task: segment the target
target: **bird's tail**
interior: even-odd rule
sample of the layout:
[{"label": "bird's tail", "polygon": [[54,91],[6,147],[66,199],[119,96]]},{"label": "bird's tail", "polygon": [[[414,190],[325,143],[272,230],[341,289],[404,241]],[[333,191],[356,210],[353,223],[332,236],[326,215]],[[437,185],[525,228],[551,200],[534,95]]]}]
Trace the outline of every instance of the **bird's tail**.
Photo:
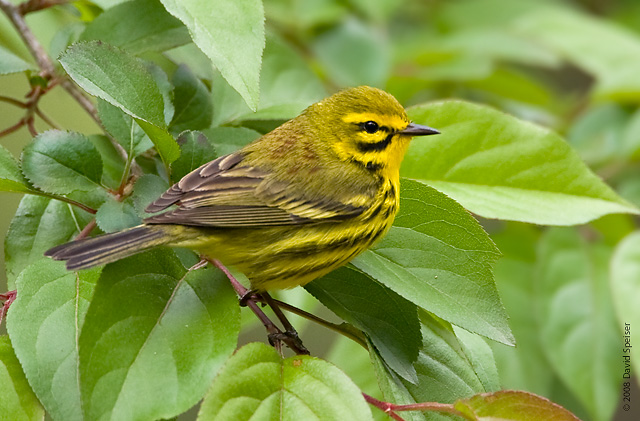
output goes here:
[{"label": "bird's tail", "polygon": [[153,247],[179,241],[181,233],[178,226],[156,225],[141,225],[118,232],[106,234],[91,238],[74,241],[54,247],[45,252],[45,256],[49,256],[55,260],[66,260],[66,267],[70,270],[79,270],[112,262],[146,250]]}]

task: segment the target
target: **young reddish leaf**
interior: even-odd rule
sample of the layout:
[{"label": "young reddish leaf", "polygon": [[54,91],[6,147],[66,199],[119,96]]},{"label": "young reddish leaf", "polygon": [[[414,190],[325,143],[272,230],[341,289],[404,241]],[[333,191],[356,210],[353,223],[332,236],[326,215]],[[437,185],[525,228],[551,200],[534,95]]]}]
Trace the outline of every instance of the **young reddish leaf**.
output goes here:
[{"label": "young reddish leaf", "polygon": [[554,403],[543,397],[525,391],[498,391],[498,392],[475,395],[471,398],[459,400],[454,405],[457,410],[468,416],[470,420],[485,421],[497,420],[508,421],[538,421],[543,420],[566,421],[580,421],[576,416],[559,405]]}]

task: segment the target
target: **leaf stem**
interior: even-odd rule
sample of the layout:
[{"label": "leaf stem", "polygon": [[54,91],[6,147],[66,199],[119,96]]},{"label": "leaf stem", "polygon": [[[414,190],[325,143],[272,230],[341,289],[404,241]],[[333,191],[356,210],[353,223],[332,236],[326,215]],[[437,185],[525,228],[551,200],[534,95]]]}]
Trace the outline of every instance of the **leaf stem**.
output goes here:
[{"label": "leaf stem", "polygon": [[361,332],[355,329],[349,329],[345,328],[345,324],[338,324],[330,322],[317,316],[284,302],[278,300],[274,300],[279,307],[306,319],[314,322],[338,333],[352,340],[362,346],[363,348],[368,349],[365,337],[361,333]]},{"label": "leaf stem", "polygon": [[395,420],[402,421],[403,419],[394,412],[399,411],[427,411],[443,413],[447,413],[459,416],[468,420],[473,420],[475,419],[455,409],[454,404],[446,404],[435,402],[426,402],[402,405],[390,403],[390,402],[381,401],[363,392],[364,399],[370,404],[376,407],[384,412]]},{"label": "leaf stem", "polygon": [[17,295],[17,291],[16,290],[12,290],[5,293],[0,294],[0,300],[3,300],[4,302],[0,308],[0,323],[2,323],[2,321],[7,313],[8,310],[11,305],[15,300]]},{"label": "leaf stem", "polygon": [[0,95],[0,100],[1,102],[5,102],[16,106],[20,108],[27,108],[27,104],[16,99],[5,96]]},{"label": "leaf stem", "polygon": [[23,126],[24,126],[26,122],[24,119],[20,119],[17,123],[1,131],[0,132],[0,138],[10,134],[18,130]]},{"label": "leaf stem", "polygon": [[91,214],[96,214],[97,210],[90,207],[82,203],[76,201],[67,197],[45,192],[37,190],[29,190],[29,194],[37,195],[57,200],[70,204],[79,208]]}]

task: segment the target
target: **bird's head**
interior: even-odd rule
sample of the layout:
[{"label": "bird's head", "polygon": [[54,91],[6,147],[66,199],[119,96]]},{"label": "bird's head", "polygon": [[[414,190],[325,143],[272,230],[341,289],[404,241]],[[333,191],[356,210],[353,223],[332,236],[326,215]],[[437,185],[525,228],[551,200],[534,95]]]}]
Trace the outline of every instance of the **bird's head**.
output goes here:
[{"label": "bird's head", "polygon": [[358,163],[371,170],[397,174],[411,137],[438,134],[438,130],[410,122],[404,109],[393,96],[379,89],[366,86],[361,86],[341,91],[309,107],[304,113],[314,127],[316,135],[328,141],[340,159]]}]

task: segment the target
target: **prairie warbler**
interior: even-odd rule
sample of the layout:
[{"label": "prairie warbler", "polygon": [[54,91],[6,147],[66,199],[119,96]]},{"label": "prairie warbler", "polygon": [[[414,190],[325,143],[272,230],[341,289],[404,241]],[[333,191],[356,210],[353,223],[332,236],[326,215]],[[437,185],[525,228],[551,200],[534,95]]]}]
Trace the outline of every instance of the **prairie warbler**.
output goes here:
[{"label": "prairie warbler", "polygon": [[143,224],[126,230],[72,242],[50,249],[45,254],[57,260],[66,260],[68,269],[82,269],[111,262],[159,245],[186,247],[239,269],[248,277],[256,290],[288,288],[304,284],[344,264],[369,247],[386,233],[391,226],[399,205],[399,167],[412,136],[438,134],[437,130],[410,122],[403,108],[393,96],[378,89],[363,86],[342,91],[309,107],[298,116],[234,153],[216,159],[194,170],[173,186],[147,208],[148,212],[168,211],[145,219]]}]

